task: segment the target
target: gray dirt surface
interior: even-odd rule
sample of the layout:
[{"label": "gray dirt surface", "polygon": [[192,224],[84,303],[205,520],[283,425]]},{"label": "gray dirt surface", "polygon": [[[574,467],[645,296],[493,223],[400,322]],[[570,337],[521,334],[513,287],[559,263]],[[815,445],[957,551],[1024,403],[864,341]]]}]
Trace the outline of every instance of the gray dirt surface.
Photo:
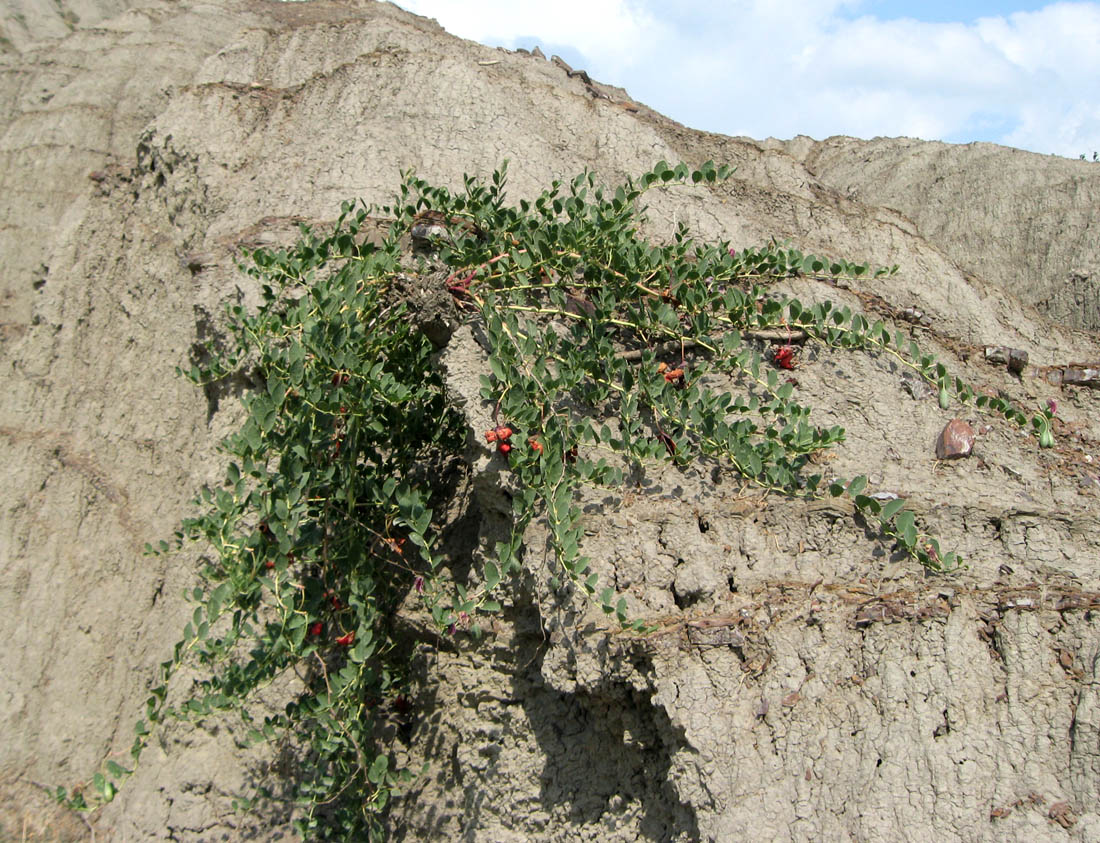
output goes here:
[{"label": "gray dirt surface", "polygon": [[[907,497],[931,532],[965,555],[969,568],[950,577],[925,574],[860,525],[842,499],[808,503],[758,495],[721,467],[655,468],[620,497],[586,492],[585,554],[658,633],[640,638],[613,630],[597,606],[550,586],[537,524],[527,537],[527,566],[485,642],[416,645],[414,719],[396,750],[412,767],[432,763],[388,817],[394,840],[479,840],[1100,840],[1100,506],[1100,403],[1093,389],[1052,385],[1050,367],[1100,359],[1096,299],[1098,166],[984,145],[962,147],[905,140],[752,141],[691,131],[610,88],[534,56],[478,46],[385,3],[248,0],[0,0],[0,368],[4,378],[0,417],[6,492],[0,511],[0,634],[0,839],[90,839],[86,827],[59,817],[34,784],[84,781],[108,753],[126,753],[148,682],[190,613],[179,594],[196,582],[196,555],[142,557],[143,543],[171,535],[199,486],[220,476],[217,441],[235,427],[240,384],[204,394],[172,375],[219,326],[224,303],[254,299],[233,261],[238,248],[290,241],[299,221],[331,221],[346,198],[385,203],[408,166],[430,181],[460,186],[463,172],[486,176],[507,157],[513,200],[591,167],[609,184],[663,160],[720,161],[738,167],[729,183],[654,194],[647,228],[661,238],[683,220],[701,237],[748,245],[789,238],[803,250],[902,267],[897,277],[836,286],[797,278],[786,289],[805,302],[829,298],[897,323],[974,386],[1004,392],[1026,409],[1058,399],[1057,448],[1044,452],[1006,421],[913,395],[889,357],[807,348],[797,373],[798,391],[820,424],[843,424],[849,435],[821,471],[842,476],[868,473],[874,490]],[[290,839],[285,812],[240,816],[228,804],[279,758],[236,750],[227,722],[199,731],[169,730],[113,804],[92,819],[98,841]],[[502,531],[512,479],[478,436],[492,417],[477,395],[486,351],[429,290],[421,289],[452,399],[469,420],[468,471],[447,516],[470,527],[455,562],[478,561]],[[973,457],[944,464],[934,459],[935,437],[954,415],[978,431]],[[983,360],[987,344],[1027,350],[1030,364],[1019,378]],[[898,320],[909,306],[927,314],[926,327]]]}]

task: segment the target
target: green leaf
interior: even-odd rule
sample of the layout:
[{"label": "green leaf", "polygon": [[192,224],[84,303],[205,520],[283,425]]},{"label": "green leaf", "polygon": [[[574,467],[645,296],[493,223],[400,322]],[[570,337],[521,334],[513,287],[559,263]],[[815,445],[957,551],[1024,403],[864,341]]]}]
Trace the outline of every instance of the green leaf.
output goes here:
[{"label": "green leaf", "polygon": [[898,532],[906,546],[911,549],[915,546],[916,540],[915,518],[913,512],[909,510],[904,510],[897,515],[895,522],[895,528]]},{"label": "green leaf", "polygon": [[277,408],[265,397],[261,396],[256,399],[251,408],[254,417],[262,432],[266,433],[271,431],[275,424],[277,417]]},{"label": "green leaf", "polygon": [[905,500],[901,498],[896,498],[887,502],[882,508],[881,517],[883,521],[887,521],[893,518],[905,505]]},{"label": "green leaf", "polygon": [[495,563],[491,561],[487,561],[483,570],[486,591],[492,591],[499,584],[501,577],[500,571]]},{"label": "green leaf", "polygon": [[373,655],[376,647],[371,631],[367,628],[360,627],[354,645],[349,652],[349,657],[354,664],[362,664]]},{"label": "green leaf", "polygon": [[379,784],[384,780],[389,764],[388,756],[384,755],[380,755],[375,758],[368,771],[368,779],[373,784]]},{"label": "green leaf", "polygon": [[117,778],[123,778],[130,775],[131,771],[127,770],[113,760],[109,760],[106,764],[106,768],[110,776]]},{"label": "green leaf", "polygon": [[877,500],[865,495],[860,494],[855,496],[854,501],[855,505],[862,511],[868,511],[872,514],[877,515],[881,510],[881,506]]},{"label": "green leaf", "polygon": [[905,528],[903,536],[906,546],[911,549],[915,547],[917,539],[917,533],[915,525],[910,525]]}]

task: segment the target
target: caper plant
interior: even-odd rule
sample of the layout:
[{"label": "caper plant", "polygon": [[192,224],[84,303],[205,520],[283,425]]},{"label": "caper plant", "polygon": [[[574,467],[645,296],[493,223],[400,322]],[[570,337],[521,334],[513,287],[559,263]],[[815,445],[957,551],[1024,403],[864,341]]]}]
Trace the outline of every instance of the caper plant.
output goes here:
[{"label": "caper plant", "polygon": [[[868,494],[867,477],[827,481],[815,469],[814,455],[844,440],[843,427],[818,427],[781,372],[799,366],[799,351],[784,336],[835,348],[885,353],[938,388],[941,405],[969,401],[1022,425],[1028,419],[1004,399],[979,396],[903,333],[825,300],[807,305],[774,292],[774,282],[796,277],[888,277],[898,269],[819,258],[776,243],[737,251],[727,243],[698,243],[682,225],[669,243],[653,243],[642,234],[642,199],[649,190],[718,185],[730,172],[709,162],[694,170],[661,162],[640,177],[606,190],[589,171],[516,205],[506,202],[504,166],[486,184],[469,176],[459,192],[405,174],[394,203],[381,210],[391,227],[379,246],[362,234],[373,210],[346,203],[332,232],[321,236],[305,226],[293,247],[245,252],[242,268],[261,288],[261,303],[254,312],[235,304],[227,311],[227,330],[184,374],[200,386],[241,379],[256,386],[243,394],[244,425],[223,443],[227,460],[223,482],[202,492],[174,540],[146,550],[161,555],[196,542],[204,556],[191,619],[152,687],[130,752],[135,765],[155,730],[170,720],[200,721],[220,712],[237,713],[250,743],[288,736],[299,750],[291,781],[298,830],[305,839],[377,839],[386,802],[411,772],[397,769],[378,725],[396,708],[406,708],[407,656],[394,618],[408,603],[419,604],[439,636],[480,634],[479,615],[500,610],[500,592],[523,565],[526,528],[539,519],[550,534],[552,584],[596,603],[617,622],[645,634],[645,618],[628,618],[625,600],[600,583],[584,550],[578,492],[585,484],[618,491],[648,465],[712,460],[762,490],[803,498],[846,495],[883,536],[928,569],[948,572],[962,561],[923,531],[903,499],[882,502]],[[414,225],[432,219],[434,259],[446,265],[446,287],[464,318],[479,323],[489,348],[480,391],[496,422],[483,434],[518,480],[511,535],[466,583],[444,575],[446,555],[433,509],[442,494],[440,466],[464,450],[467,422],[449,406],[430,342],[417,330],[395,282],[400,271],[417,271],[401,245]],[[56,797],[83,811],[110,800],[131,770],[112,759],[94,776],[90,790],[57,788]],[[262,713],[256,697],[271,685],[291,696],[281,711]],[[171,681],[184,664],[201,672],[190,688],[171,693]],[[1035,434],[1048,445],[1050,411],[1031,419]],[[271,793],[263,786],[240,807]]]}]

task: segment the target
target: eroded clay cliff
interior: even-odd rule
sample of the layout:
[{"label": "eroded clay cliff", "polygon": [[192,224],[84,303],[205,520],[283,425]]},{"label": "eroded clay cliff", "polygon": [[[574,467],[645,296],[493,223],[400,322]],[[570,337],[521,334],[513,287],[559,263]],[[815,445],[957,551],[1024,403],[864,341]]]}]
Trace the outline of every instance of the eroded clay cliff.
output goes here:
[{"label": "eroded clay cliff", "polygon": [[[218,478],[217,442],[237,420],[233,401],[214,402],[171,374],[218,325],[223,303],[253,294],[234,266],[239,247],[290,239],[298,220],[331,220],[345,198],[387,201],[404,167],[449,185],[510,160],[510,195],[525,196],[589,166],[611,184],[662,159],[735,164],[735,178],[719,186],[654,195],[649,213],[655,237],[684,221],[703,238],[729,238],[739,245],[789,238],[807,250],[901,266],[899,276],[836,287],[800,279],[789,285],[805,302],[827,297],[896,321],[969,381],[1028,406],[1058,399],[1057,448],[1043,452],[1009,423],[971,414],[980,435],[971,459],[937,462],[933,443],[949,416],[882,359],[813,349],[797,378],[818,419],[849,430],[833,464],[838,475],[869,474],[877,489],[902,494],[971,567],[952,577],[934,577],[895,557],[838,502],[815,505],[743,495],[738,485],[691,473],[655,472],[650,490],[611,508],[593,499],[585,547],[639,615],[661,620],[661,632],[640,641],[617,635],[591,606],[555,603],[534,569],[485,643],[419,647],[422,685],[404,755],[433,765],[389,817],[394,839],[547,840],[915,839],[1100,840],[1098,402],[1093,388],[1057,385],[1059,366],[1100,359],[1096,328],[1095,223],[1100,167],[1009,150],[896,141],[757,142],[695,132],[545,59],[466,43],[388,4],[369,2],[31,2],[4,2],[0,84],[3,102],[0,226],[4,398],[0,405],[6,492],[0,512],[0,550],[7,587],[0,591],[0,726],[0,827],[5,835],[85,835],[85,827],[52,811],[35,783],[73,783],[128,744],[145,683],[174,641],[189,609],[177,596],[196,579],[194,557],[143,558],[142,544],[172,533],[199,484]],[[280,811],[242,818],[228,804],[272,758],[239,751],[221,731],[170,731],[112,805],[95,819],[96,839],[273,839],[288,834]],[[461,328],[441,355],[452,397],[469,418],[471,493],[456,496],[449,517],[463,525],[461,552],[477,554],[492,530],[502,481],[473,434],[488,424],[476,391],[486,352]],[[1030,362],[1018,376],[984,359],[987,345],[1025,349]],[[1080,310],[1067,307],[1066,278],[1080,275]]]}]

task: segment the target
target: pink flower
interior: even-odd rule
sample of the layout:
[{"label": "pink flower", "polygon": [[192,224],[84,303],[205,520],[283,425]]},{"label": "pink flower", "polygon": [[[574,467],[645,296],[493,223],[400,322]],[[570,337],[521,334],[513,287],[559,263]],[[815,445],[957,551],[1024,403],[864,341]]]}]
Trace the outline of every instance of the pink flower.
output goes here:
[{"label": "pink flower", "polygon": [[424,590],[424,580],[422,576],[417,576],[414,581],[414,589],[418,594],[422,594]]},{"label": "pink flower", "polygon": [[1048,399],[1047,403],[1047,407],[1051,416],[1057,413],[1058,404],[1055,399]]}]

